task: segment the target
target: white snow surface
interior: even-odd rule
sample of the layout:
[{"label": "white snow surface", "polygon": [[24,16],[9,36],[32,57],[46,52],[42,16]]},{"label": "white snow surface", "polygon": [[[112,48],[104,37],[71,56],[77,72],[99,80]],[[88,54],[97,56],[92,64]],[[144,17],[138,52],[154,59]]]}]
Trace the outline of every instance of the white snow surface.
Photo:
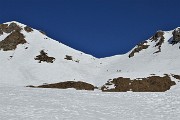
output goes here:
[{"label": "white snow surface", "polygon": [[66,90],[50,89],[45,89],[39,88],[37,89],[20,87],[8,86],[0,86],[0,119],[3,120],[176,120],[180,119],[180,94],[177,92],[152,93],[135,93],[131,92],[121,93],[104,93],[96,91],[95,92],[85,91]]},{"label": "white snow surface", "polygon": [[[164,31],[165,40],[161,48],[161,52],[154,54],[153,53],[159,49],[155,46],[156,42],[151,42],[151,40],[147,40],[148,42],[149,48],[136,53],[134,57],[130,58],[128,56],[131,51],[126,54],[122,55],[118,55],[110,57],[104,58],[99,59],[92,56],[71,48],[50,38],[42,33],[35,29],[31,32],[27,33],[24,29],[20,32],[23,33],[27,42],[26,44],[20,45],[14,50],[10,51],[0,51],[0,74],[1,78],[0,83],[3,84],[10,84],[19,86],[30,85],[40,85],[44,83],[53,83],[71,80],[88,82],[96,86],[101,86],[109,80],[118,77],[125,77],[134,78],[141,77],[139,78],[150,76],[150,74],[154,74],[162,76],[166,73],[167,74],[180,74],[180,54],[179,43],[174,45],[168,43],[171,38],[172,40],[172,31]],[[48,56],[56,57],[54,63],[48,63],[44,62],[40,63],[33,59],[38,55],[41,50],[43,50],[48,53]],[[69,61],[63,58],[67,55],[72,56],[74,61]],[[13,22],[24,28],[26,25],[20,23],[15,21],[5,23],[9,24]],[[4,39],[8,34],[4,34],[0,36],[0,41]],[[79,63],[75,62],[75,60],[79,60]],[[11,59],[10,56],[14,56]],[[28,49],[24,48],[28,47]]]}]

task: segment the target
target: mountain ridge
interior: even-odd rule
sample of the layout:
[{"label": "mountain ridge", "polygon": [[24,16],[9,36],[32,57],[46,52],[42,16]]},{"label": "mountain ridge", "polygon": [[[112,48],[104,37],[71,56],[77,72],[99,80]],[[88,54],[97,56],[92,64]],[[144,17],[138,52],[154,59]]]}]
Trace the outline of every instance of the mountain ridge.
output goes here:
[{"label": "mountain ridge", "polygon": [[[133,79],[142,78],[147,78],[151,76],[158,76],[162,77],[167,73],[171,79],[177,83],[178,79],[175,78],[171,75],[179,75],[180,69],[180,64],[178,61],[180,60],[179,39],[179,28],[169,31],[159,31],[149,39],[144,42],[140,43],[127,53],[125,54],[102,58],[97,58],[90,55],[74,49],[59,42],[50,38],[46,35],[40,31],[32,28],[28,26],[15,21],[0,24],[0,62],[1,60],[0,67],[1,71],[0,72],[2,78],[0,82],[3,84],[28,85],[41,85],[44,83],[53,83],[69,81],[81,81],[89,83],[99,87],[102,86],[111,79],[119,78],[120,77]],[[22,42],[23,38],[26,41]],[[114,88],[117,86],[113,86]]]}]

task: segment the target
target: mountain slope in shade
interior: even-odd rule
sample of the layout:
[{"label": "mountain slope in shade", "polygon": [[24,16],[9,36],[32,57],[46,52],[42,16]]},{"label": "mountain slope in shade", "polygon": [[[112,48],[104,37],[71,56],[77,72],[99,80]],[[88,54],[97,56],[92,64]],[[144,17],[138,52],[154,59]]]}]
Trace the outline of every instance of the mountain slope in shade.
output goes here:
[{"label": "mountain slope in shade", "polygon": [[[29,27],[16,21],[12,21],[0,25],[1,30],[0,31],[0,77],[1,75],[0,84],[27,85],[41,85],[45,83],[54,83],[68,81],[83,81],[94,85],[99,87],[104,85],[108,80],[116,78],[121,77],[133,79],[142,78],[156,75],[162,77],[166,74],[168,74],[172,80],[178,84],[177,79],[171,76],[180,74],[180,52],[179,45],[180,47],[179,38],[179,28],[169,31],[159,31],[153,36],[149,39],[135,46],[132,50],[127,53],[123,55],[118,55],[110,57],[104,58],[99,59],[92,56],[71,48],[50,38],[40,31]],[[114,87],[114,85],[109,85],[108,88]]]}]

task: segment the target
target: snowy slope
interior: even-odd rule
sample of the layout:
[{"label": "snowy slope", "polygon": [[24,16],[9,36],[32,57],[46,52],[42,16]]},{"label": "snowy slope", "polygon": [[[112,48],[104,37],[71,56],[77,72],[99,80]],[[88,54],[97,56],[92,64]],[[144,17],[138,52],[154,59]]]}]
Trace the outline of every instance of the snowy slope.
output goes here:
[{"label": "snowy slope", "polygon": [[164,31],[164,35],[165,39],[164,42],[161,47],[161,52],[157,53],[153,53],[157,51],[157,47],[155,47],[155,43],[157,42],[152,42],[150,41],[152,40],[148,39],[146,44],[150,46],[146,49],[144,49],[138,53],[134,53],[136,54],[132,57],[130,59],[128,56],[132,50],[129,52],[123,55],[119,55],[106,58],[102,58],[101,60],[106,63],[103,67],[110,70],[108,71],[112,71],[121,70],[121,72],[119,72],[115,75],[114,73],[112,76],[121,76],[134,78],[141,77],[146,77],[152,74],[160,75],[161,76],[166,73],[169,74],[169,73],[178,74],[180,73],[180,61],[179,63],[180,57],[180,50],[179,48],[180,44],[178,43],[174,45],[170,44],[169,41],[170,40],[171,40],[173,36],[172,33],[174,31]]},{"label": "snowy slope", "polygon": [[98,92],[82,91],[68,90],[46,89],[35,89],[22,87],[4,86],[0,86],[0,119],[3,120],[93,120],[111,120],[109,119],[116,120],[180,120],[180,94],[172,92],[158,93],[108,93]]},{"label": "snowy slope", "polygon": [[[20,45],[14,50],[10,51],[0,51],[0,61],[2,61],[0,65],[1,83],[8,83],[20,85],[35,84],[41,84],[47,82],[58,82],[68,80],[73,80],[75,79],[80,80],[84,80],[86,76],[90,83],[94,82],[90,78],[96,73],[98,69],[94,70],[96,66],[95,62],[97,59],[90,55],[85,54],[79,51],[73,49],[48,37],[37,30],[34,29],[32,32],[28,33],[22,29],[21,33],[23,33],[27,42],[26,44]],[[39,63],[33,59],[38,55],[41,50],[43,50],[48,53],[49,56],[53,56],[57,59],[52,64],[48,63]],[[74,60],[80,60],[80,62],[79,63],[72,61],[68,61],[64,59],[66,55],[70,55],[72,56]],[[20,23],[14,22],[15,23],[22,27],[22,28],[26,26]],[[1,36],[1,40],[7,36],[6,34]],[[14,56],[11,59],[10,56]],[[24,48],[28,47],[28,49]]]},{"label": "snowy slope", "polygon": [[[164,31],[164,41],[161,46],[161,52],[155,53],[158,49],[158,47],[155,47],[157,41],[152,41],[151,39],[145,40],[147,41],[146,45],[150,46],[146,49],[144,49],[139,52],[134,54],[134,56],[130,58],[128,57],[134,48],[129,52],[123,55],[118,55],[110,57],[98,59],[92,56],[76,50],[69,47],[52,39],[35,29],[34,28],[32,32],[28,32],[23,29],[26,25],[14,21],[3,24],[8,24],[15,23],[22,28],[21,32],[25,37],[27,43],[23,44],[19,44],[15,50],[7,51],[0,50],[0,84],[10,84],[19,86],[30,85],[40,85],[44,83],[52,83],[66,81],[70,80],[87,82],[97,86],[101,86],[109,80],[118,77],[127,77],[131,78],[146,77],[150,76],[152,74],[163,76],[163,74],[180,74],[180,54],[179,43],[173,45],[169,43],[173,36],[172,31]],[[52,63],[48,63],[44,62],[38,63],[39,62],[33,59],[39,54],[42,49],[50,56],[54,57],[55,61]],[[0,35],[0,41],[6,38],[9,34],[4,33],[3,35]],[[64,59],[66,55],[72,56],[74,61],[73,61]],[[79,63],[75,61],[79,59]],[[13,56],[12,58],[9,56]]]}]

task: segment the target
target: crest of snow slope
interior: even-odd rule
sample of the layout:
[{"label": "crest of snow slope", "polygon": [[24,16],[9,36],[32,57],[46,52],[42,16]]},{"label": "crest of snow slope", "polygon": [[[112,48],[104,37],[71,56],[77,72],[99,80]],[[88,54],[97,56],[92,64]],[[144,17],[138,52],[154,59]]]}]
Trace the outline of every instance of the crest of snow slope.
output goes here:
[{"label": "crest of snow slope", "polygon": [[[154,74],[162,76],[166,73],[167,74],[171,73],[176,74],[180,74],[180,54],[179,43],[172,46],[168,41],[173,38],[172,31],[168,31],[164,32],[164,42],[161,47],[161,52],[154,54],[153,53],[158,50],[155,46],[156,42],[152,41],[149,39],[146,44],[151,45],[146,49],[144,49],[130,58],[128,56],[131,51],[123,55],[112,56],[112,57],[98,59],[92,56],[73,49],[48,37],[37,30],[33,29],[33,31],[28,33],[24,30],[20,32],[24,34],[27,43],[18,46],[15,50],[9,51],[0,51],[0,74],[1,78],[0,82],[2,83],[18,85],[40,85],[44,83],[52,83],[66,81],[70,80],[81,81],[87,82],[97,86],[101,86],[109,80],[118,77],[123,77],[134,78],[141,77],[139,78],[151,76],[149,74]],[[41,50],[43,50],[48,53],[48,56],[56,58],[55,59],[54,63],[48,63],[44,62],[40,63],[33,59],[38,55]],[[80,62],[70,61],[64,59],[67,54],[73,57],[73,60],[80,60]],[[4,39],[8,34],[4,34],[0,36],[0,41]],[[26,26],[26,25],[13,21],[23,28]],[[12,23],[11,21],[6,24]],[[10,56],[14,56],[11,59]],[[24,48],[28,47],[28,49]]]}]

